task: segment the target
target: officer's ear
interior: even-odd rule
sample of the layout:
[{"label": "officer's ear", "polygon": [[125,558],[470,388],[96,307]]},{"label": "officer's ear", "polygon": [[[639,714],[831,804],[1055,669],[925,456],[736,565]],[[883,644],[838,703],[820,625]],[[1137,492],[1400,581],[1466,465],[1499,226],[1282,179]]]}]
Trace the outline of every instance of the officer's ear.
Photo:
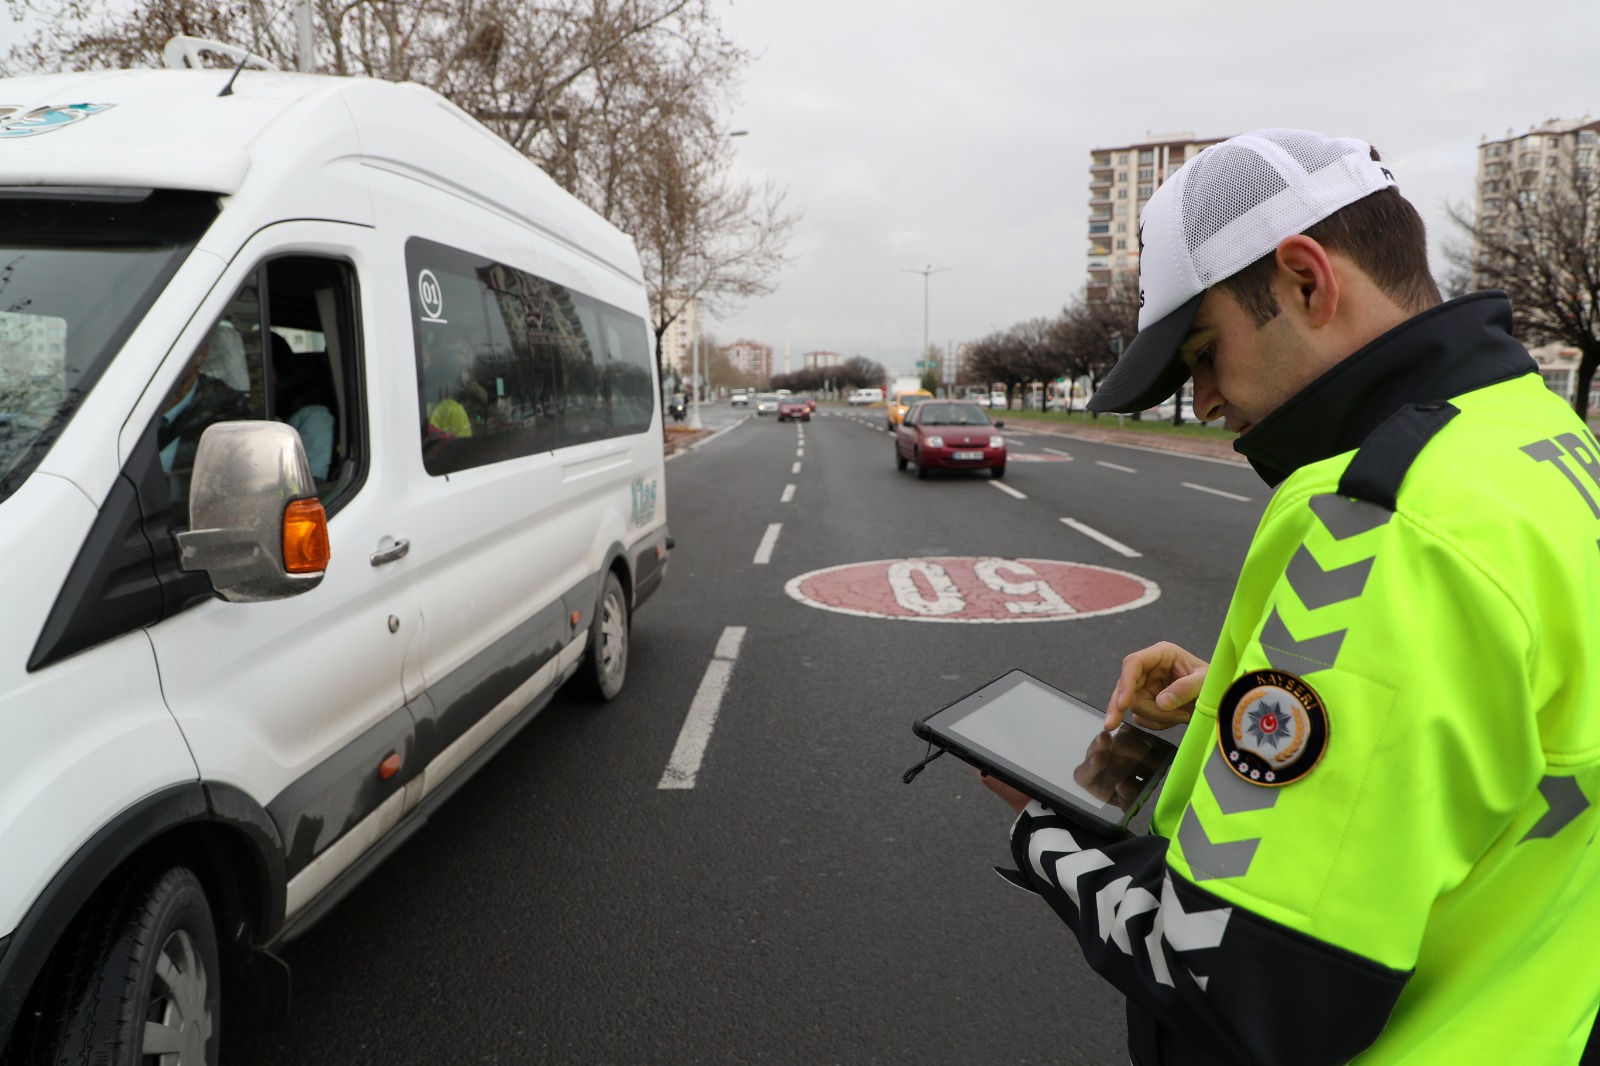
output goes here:
[{"label": "officer's ear", "polygon": [[1325,328],[1334,321],[1340,302],[1341,292],[1338,274],[1327,250],[1311,237],[1300,234],[1287,238],[1278,245],[1276,252],[1277,270],[1274,277],[1274,285],[1281,306],[1293,309],[1309,328]]}]

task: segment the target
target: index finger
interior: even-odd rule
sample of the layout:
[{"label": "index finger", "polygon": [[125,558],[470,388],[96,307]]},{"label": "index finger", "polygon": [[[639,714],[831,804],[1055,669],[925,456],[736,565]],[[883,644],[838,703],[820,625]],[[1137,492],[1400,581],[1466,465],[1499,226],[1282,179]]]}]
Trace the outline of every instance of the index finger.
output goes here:
[{"label": "index finger", "polygon": [[1133,692],[1145,682],[1145,671],[1143,663],[1137,653],[1124,658],[1118,680],[1106,709],[1103,727],[1106,731],[1115,730],[1121,723],[1133,700]]}]

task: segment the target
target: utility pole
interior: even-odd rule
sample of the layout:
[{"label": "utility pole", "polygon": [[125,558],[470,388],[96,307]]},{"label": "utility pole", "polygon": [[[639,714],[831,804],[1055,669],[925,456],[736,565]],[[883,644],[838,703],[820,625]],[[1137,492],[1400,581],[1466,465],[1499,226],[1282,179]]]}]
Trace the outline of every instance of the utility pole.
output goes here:
[{"label": "utility pole", "polygon": [[929,278],[933,273],[946,272],[951,268],[933,268],[930,264],[924,268],[903,268],[903,272],[908,272],[920,274],[924,277],[924,342],[917,360],[919,365],[918,369],[925,369],[920,365],[926,361],[929,342],[928,322],[929,318]]},{"label": "utility pole", "polygon": [[691,372],[690,389],[691,397],[689,427],[696,430],[703,429],[699,407],[699,376],[701,361],[701,326],[699,301],[697,297],[691,299],[691,309],[693,329],[693,344],[691,354]]},{"label": "utility pole", "polygon": [[298,71],[311,73],[315,68],[313,14],[310,0],[298,0],[296,16],[298,47]]}]

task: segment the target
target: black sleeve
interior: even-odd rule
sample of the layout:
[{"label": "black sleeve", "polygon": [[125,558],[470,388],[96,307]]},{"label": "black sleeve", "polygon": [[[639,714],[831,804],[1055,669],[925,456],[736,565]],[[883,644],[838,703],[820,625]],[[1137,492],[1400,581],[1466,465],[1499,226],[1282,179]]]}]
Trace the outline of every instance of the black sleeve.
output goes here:
[{"label": "black sleeve", "polygon": [[1022,876],[1076,934],[1089,965],[1129,997],[1131,1027],[1144,1015],[1163,1032],[1130,1032],[1130,1043],[1143,1066],[1187,1066],[1217,1062],[1270,1066],[1334,1066],[1348,1062],[1378,1038],[1409,976],[1227,903],[1176,874],[1166,863],[1168,840],[1157,835],[1115,839],[1031,803],[1012,830],[1012,852]]}]

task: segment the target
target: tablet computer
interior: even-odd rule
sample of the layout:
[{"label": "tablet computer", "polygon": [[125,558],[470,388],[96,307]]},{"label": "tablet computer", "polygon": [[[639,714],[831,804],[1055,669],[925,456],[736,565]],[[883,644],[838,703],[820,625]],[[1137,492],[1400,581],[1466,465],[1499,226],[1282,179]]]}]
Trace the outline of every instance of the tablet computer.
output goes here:
[{"label": "tablet computer", "polygon": [[1127,722],[1111,733],[1103,728],[1104,712],[1022,671],[1014,669],[941,710],[914,722],[915,734],[1066,815],[1075,816],[1091,826],[1118,833],[1138,832],[1148,824],[1148,817],[1134,822],[1162,781],[1177,749],[1169,741]]}]

